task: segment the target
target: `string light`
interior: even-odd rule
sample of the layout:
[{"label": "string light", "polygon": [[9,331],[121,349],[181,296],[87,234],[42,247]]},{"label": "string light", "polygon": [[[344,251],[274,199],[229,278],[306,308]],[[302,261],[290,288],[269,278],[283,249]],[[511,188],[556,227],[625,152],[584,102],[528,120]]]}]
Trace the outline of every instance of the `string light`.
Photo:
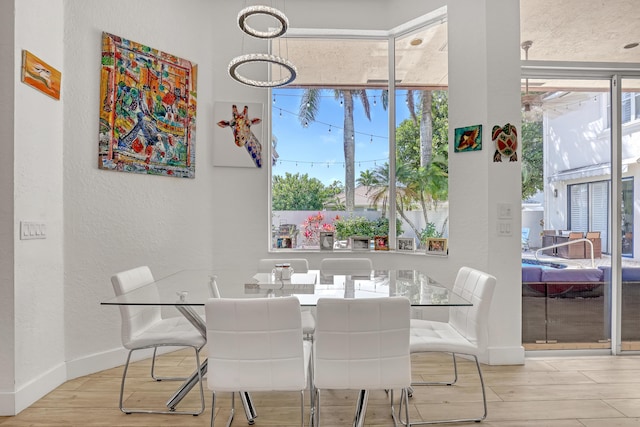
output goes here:
[{"label": "string light", "polygon": [[[314,121],[310,123],[306,119],[301,126],[307,127],[314,123],[328,127],[328,132],[332,132],[333,129],[344,130],[344,128],[329,123],[318,121]],[[373,142],[373,138],[379,139],[384,141],[388,141],[388,136],[376,135],[363,132],[355,131],[350,138],[354,139],[354,134],[357,134],[370,137],[370,142]],[[292,116],[299,117],[299,114],[287,110],[282,108],[278,108],[280,116],[282,116],[283,112]]]},{"label": "string light", "polygon": [[[292,163],[296,166],[303,165],[309,165],[313,166],[315,164],[325,164],[329,166],[334,165],[340,165],[344,166],[346,162],[322,161],[315,161],[293,160],[279,158],[278,162],[279,164],[288,163]],[[358,160],[358,167],[362,167],[362,164],[372,164],[377,165],[377,162],[385,162],[388,160],[383,158],[382,159]]]}]

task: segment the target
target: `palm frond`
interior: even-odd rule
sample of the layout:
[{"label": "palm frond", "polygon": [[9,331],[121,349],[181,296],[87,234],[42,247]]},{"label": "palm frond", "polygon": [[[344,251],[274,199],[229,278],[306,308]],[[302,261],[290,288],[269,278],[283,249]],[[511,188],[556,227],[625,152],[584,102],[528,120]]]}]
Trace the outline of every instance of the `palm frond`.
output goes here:
[{"label": "palm frond", "polygon": [[304,91],[302,95],[299,107],[298,118],[302,125],[306,125],[314,121],[319,108],[320,101],[321,97],[321,89],[310,88]]},{"label": "palm frond", "polygon": [[357,98],[358,97],[359,98],[363,106],[364,111],[366,116],[369,120],[371,120],[370,111],[370,105],[367,94],[366,90],[362,89],[363,90],[358,90],[354,91]]}]

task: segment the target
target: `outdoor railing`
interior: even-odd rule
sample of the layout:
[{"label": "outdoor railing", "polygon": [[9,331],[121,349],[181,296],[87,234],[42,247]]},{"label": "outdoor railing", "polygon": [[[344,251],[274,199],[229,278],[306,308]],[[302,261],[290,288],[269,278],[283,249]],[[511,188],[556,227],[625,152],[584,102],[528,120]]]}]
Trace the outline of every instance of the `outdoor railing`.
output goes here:
[{"label": "outdoor railing", "polygon": [[591,261],[591,267],[596,269],[595,263],[593,243],[590,239],[584,238],[572,240],[569,241],[552,245],[537,249],[535,252],[535,259],[538,260],[538,253],[541,251],[547,250],[559,247],[567,246],[573,244],[581,242],[588,242],[590,247]]}]

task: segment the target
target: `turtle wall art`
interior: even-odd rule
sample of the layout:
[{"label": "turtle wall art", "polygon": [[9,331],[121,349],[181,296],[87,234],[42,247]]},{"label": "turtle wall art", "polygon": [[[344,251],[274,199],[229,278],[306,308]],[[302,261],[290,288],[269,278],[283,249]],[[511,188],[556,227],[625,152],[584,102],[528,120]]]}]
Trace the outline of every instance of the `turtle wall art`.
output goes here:
[{"label": "turtle wall art", "polygon": [[508,157],[510,162],[514,162],[518,161],[517,154],[517,130],[515,126],[509,123],[508,123],[501,127],[497,125],[492,128],[492,140],[495,142],[496,148],[493,158],[493,162],[502,162],[502,157]]}]

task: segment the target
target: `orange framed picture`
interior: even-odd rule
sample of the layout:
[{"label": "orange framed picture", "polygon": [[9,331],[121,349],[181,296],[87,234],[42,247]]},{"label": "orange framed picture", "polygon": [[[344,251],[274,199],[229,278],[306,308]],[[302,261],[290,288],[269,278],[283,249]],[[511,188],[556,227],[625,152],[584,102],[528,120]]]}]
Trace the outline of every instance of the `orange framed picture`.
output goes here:
[{"label": "orange framed picture", "polygon": [[27,50],[22,50],[22,64],[21,81],[28,85],[57,100],[60,100],[61,76],[61,72],[57,70]]},{"label": "orange framed picture", "polygon": [[389,250],[388,240],[388,236],[375,236],[374,239],[374,248],[376,251],[381,250]]}]

